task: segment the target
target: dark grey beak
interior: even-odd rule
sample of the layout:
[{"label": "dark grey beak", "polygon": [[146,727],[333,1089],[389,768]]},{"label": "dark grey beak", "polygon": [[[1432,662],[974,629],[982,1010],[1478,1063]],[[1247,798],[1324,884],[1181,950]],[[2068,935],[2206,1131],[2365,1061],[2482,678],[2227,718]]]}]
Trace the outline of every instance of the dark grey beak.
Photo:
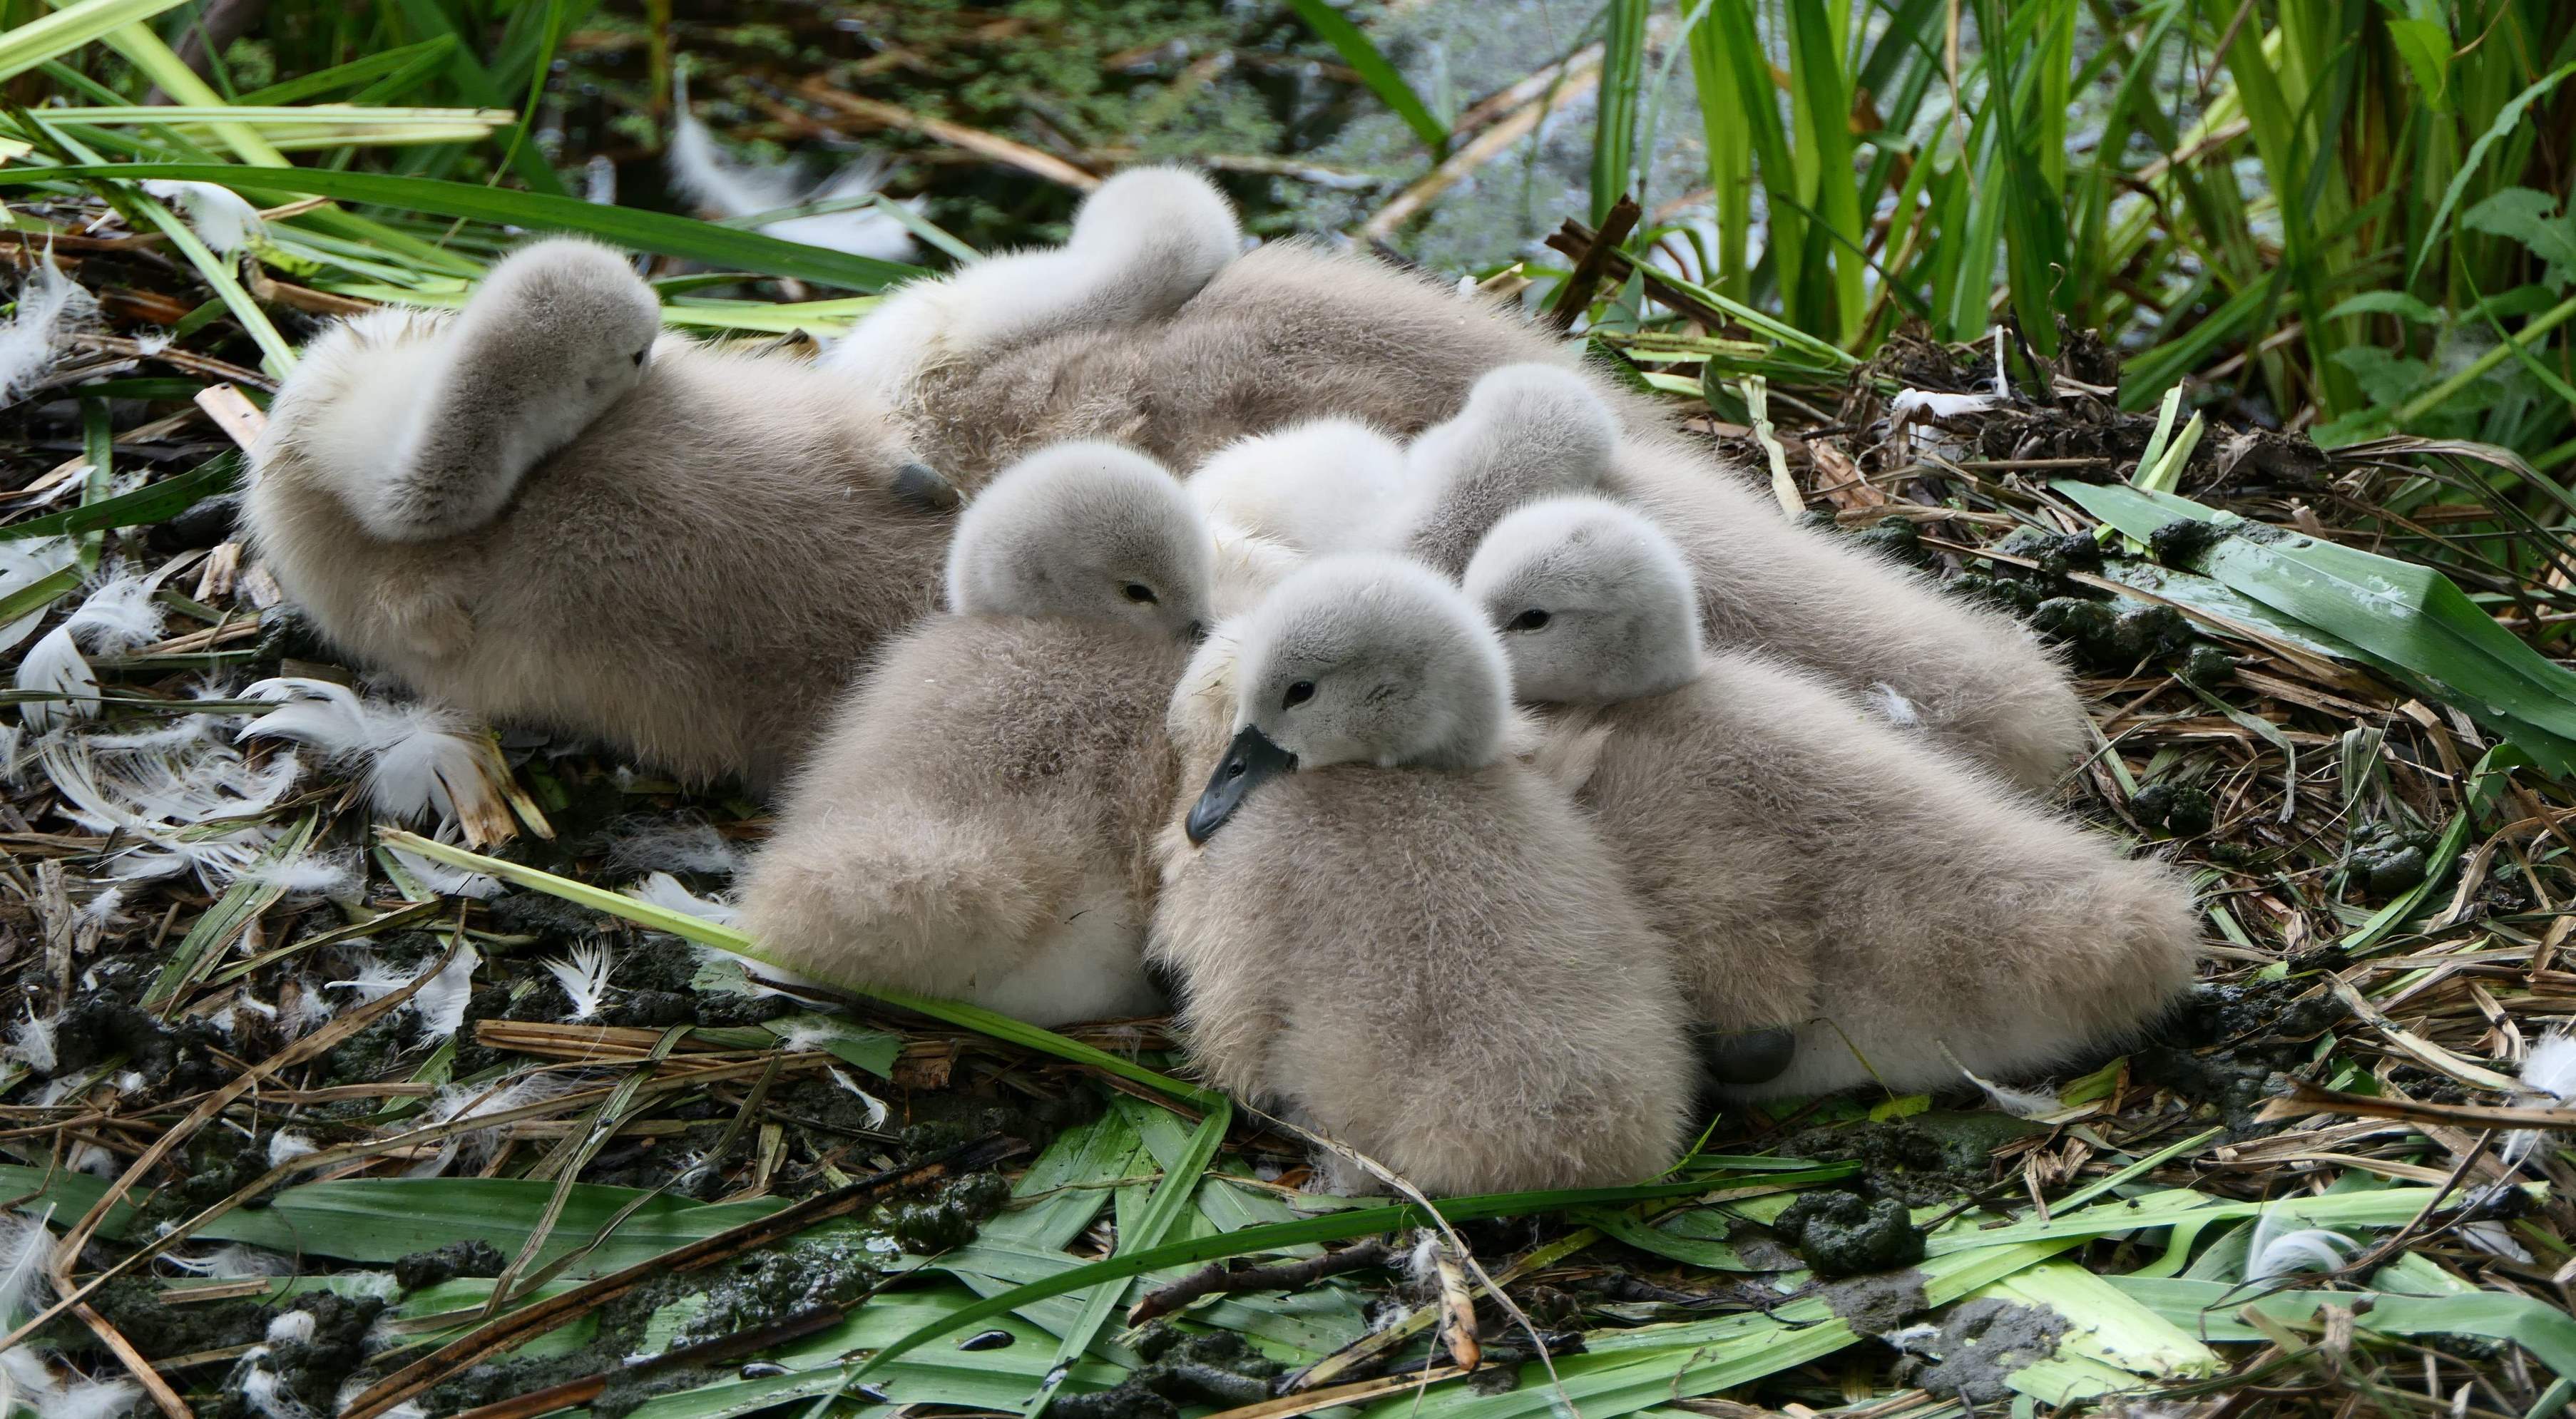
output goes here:
[{"label": "dark grey beak", "polygon": [[1202,796],[1192,808],[1184,826],[1192,844],[1203,844],[1238,808],[1246,795],[1261,782],[1296,769],[1297,757],[1274,743],[1255,726],[1247,726],[1233,738]]},{"label": "dark grey beak", "polygon": [[1702,1021],[1689,1030],[1714,1084],[1747,1086],[1769,1082],[1787,1071],[1795,1057],[1795,1033],[1786,1027],[1724,1032]]},{"label": "dark grey beak", "polygon": [[948,479],[926,464],[916,462],[905,464],[897,470],[891,486],[896,497],[925,511],[942,512],[956,509],[961,501],[958,491]]}]

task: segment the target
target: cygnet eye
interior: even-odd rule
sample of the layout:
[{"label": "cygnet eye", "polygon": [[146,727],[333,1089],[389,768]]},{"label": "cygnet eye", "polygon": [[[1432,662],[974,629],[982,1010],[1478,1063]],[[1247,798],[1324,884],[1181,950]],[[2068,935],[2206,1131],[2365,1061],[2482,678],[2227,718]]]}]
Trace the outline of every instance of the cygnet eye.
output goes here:
[{"label": "cygnet eye", "polygon": [[1283,698],[1283,708],[1292,708],[1312,698],[1316,687],[1312,681],[1301,680],[1291,684],[1287,689]]},{"label": "cygnet eye", "polygon": [[637,350],[631,358],[633,365],[638,368],[642,367],[649,352],[649,347]]},{"label": "cygnet eye", "polygon": [[1508,629],[1516,631],[1534,630],[1542,628],[1548,624],[1551,619],[1551,613],[1543,609],[1533,608],[1521,613],[1509,623]]},{"label": "cygnet eye", "polygon": [[1123,588],[1123,593],[1129,601],[1140,604],[1155,604],[1158,598],[1151,588],[1141,583],[1129,582]]}]

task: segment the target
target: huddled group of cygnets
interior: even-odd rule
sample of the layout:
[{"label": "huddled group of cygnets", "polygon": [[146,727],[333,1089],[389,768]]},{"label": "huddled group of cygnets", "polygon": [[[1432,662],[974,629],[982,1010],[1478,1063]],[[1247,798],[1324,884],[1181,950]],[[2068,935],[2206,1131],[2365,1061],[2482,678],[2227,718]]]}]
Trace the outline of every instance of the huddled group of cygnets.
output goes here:
[{"label": "huddled group of cygnets", "polygon": [[375,311],[322,335],[276,402],[246,509],[256,549],[325,635],[362,663],[485,718],[585,733],[690,781],[734,780],[777,799],[777,828],[740,885],[746,925],[768,957],[822,979],[968,999],[1042,1025],[1176,1011],[1203,1078],[1436,1192],[1613,1183],[1666,1169],[1707,1104],[1874,1085],[1907,1092],[2043,1074],[2134,1036],[2190,983],[2197,917],[2181,880],[2046,806],[2089,733],[2062,669],[2021,627],[1778,512],[1768,498],[1513,311],[1365,258],[1291,240],[1247,251],[1224,199],[1194,175],[1144,168],[1098,188],[1062,248],[994,257],[897,290],[821,362],[665,335],[654,293],[609,249],[545,240],[504,259],[459,315]]}]

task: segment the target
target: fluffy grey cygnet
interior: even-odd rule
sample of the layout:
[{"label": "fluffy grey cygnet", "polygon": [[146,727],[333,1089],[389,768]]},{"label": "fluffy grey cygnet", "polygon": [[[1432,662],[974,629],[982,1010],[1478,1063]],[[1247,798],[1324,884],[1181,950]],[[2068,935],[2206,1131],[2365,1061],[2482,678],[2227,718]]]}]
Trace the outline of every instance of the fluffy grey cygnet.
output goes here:
[{"label": "fluffy grey cygnet", "polygon": [[1211,543],[1178,481],[1140,454],[1105,444],[1073,444],[1044,451],[1003,474],[967,507],[948,566],[949,609],[890,643],[791,787],[773,840],[751,863],[742,892],[746,928],[781,965],[824,979],[965,999],[1040,1024],[1156,1013],[1163,1007],[1139,956],[1154,874],[1149,845],[1178,781],[1160,719],[1207,609]]},{"label": "fluffy grey cygnet", "polygon": [[[1721,1042],[1713,1074],[1736,1097],[1815,1093],[1874,1082],[1905,1093],[1961,1084],[1960,1068],[2003,1080],[2028,1078],[2122,1044],[2171,1005],[2192,980],[2200,944],[2188,886],[2160,863],[2126,860],[2107,839],[2043,810],[2006,786],[1868,715],[1823,680],[1766,655],[1701,649],[1688,566],[1681,551],[1636,509],[1591,497],[1525,506],[1498,522],[1466,569],[1465,590],[1502,638],[1520,700],[1552,706],[1549,749],[1623,866],[1653,926],[1673,942],[1698,1025]],[[1745,1035],[1794,1026],[1794,1051],[1764,1079],[1735,1051]]]},{"label": "fluffy grey cygnet", "polygon": [[921,492],[936,484],[893,419],[810,362],[657,336],[657,301],[620,255],[587,241],[542,240],[505,258],[458,316],[384,309],[336,325],[312,343],[281,391],[254,459],[244,518],[257,553],[328,639],[357,659],[487,720],[528,722],[597,737],[694,782],[736,775],[757,788],[774,781],[808,741],[861,655],[932,605],[954,518]]},{"label": "fluffy grey cygnet", "polygon": [[1966,606],[1929,581],[1821,533],[1793,525],[1742,481],[1694,459],[1668,435],[1638,432],[1644,419],[1621,408],[1597,382],[1552,364],[1495,369],[1478,380],[1458,416],[1422,434],[1407,454],[1416,498],[1398,538],[1402,550],[1451,575],[1460,574],[1489,528],[1516,508],[1553,496],[1596,492],[1636,507],[1672,535],[1691,571],[1712,644],[1773,653],[1874,704],[1899,705],[1940,746],[2036,792],[2051,789],[2086,738],[2082,711],[2059,664],[2028,631],[2006,616]]},{"label": "fluffy grey cygnet", "polygon": [[[1201,657],[1231,659],[1225,718],[1237,731],[1223,753],[1184,755],[1214,769],[1188,816],[1195,847],[1172,846],[1148,952],[1178,977],[1190,1054],[1212,1082],[1338,1140],[1434,1193],[1617,1183],[1653,1175],[1681,1150],[1694,1075],[1668,946],[1646,927],[1604,843],[1558,788],[1507,754],[1514,720],[1500,648],[1456,589],[1422,567],[1387,557],[1324,558],[1296,571]],[[1175,725],[1198,719],[1206,707],[1186,685],[1175,697]],[[1327,1185],[1350,1191],[1368,1182],[1324,1157]]]}]

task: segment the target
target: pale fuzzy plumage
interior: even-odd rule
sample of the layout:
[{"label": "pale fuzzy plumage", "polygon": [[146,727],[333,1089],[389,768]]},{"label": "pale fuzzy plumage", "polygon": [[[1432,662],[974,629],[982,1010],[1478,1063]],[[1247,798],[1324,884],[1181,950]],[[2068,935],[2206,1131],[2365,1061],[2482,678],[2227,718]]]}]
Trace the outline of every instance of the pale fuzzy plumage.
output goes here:
[{"label": "pale fuzzy plumage", "polygon": [[[735,775],[766,788],[791,764],[866,651],[931,605],[953,517],[896,491],[903,470],[923,457],[886,413],[816,366],[786,354],[741,352],[666,336],[650,346],[655,297],[620,259],[559,239],[512,254],[454,319],[379,311],[333,328],[310,345],[274,405],[244,515],[268,568],[344,652],[481,721],[522,723],[604,737],[639,758],[695,782]],[[445,445],[388,442],[383,433],[427,420],[454,433]]]},{"label": "pale fuzzy plumage", "polygon": [[266,1155],[272,1169],[295,1159],[317,1151],[317,1146],[308,1137],[285,1129],[281,1129],[271,1134],[266,1150]]},{"label": "pale fuzzy plumage", "polygon": [[565,958],[545,958],[539,963],[551,975],[565,995],[569,1008],[563,1019],[573,1021],[590,1019],[600,1013],[610,991],[613,959],[606,945],[595,940],[574,944]]},{"label": "pale fuzzy plumage", "polygon": [[1204,179],[1169,169],[1139,168],[1120,173],[1084,200],[1066,247],[988,257],[938,279],[898,287],[829,357],[832,367],[870,395],[898,401],[913,393],[921,377],[960,363],[977,353],[1066,331],[1128,326],[1167,316],[1195,294],[1240,250],[1241,235],[1230,206]]},{"label": "pale fuzzy plumage", "polygon": [[1580,799],[1616,852],[1652,923],[1676,945],[1681,979],[1700,1023],[1727,1032],[1793,1027],[1794,1059],[1775,1080],[1725,1085],[1734,1097],[1816,1094],[1874,1082],[1905,1093],[1956,1086],[1961,1075],[2023,1079],[2133,1038],[2190,985],[2199,948],[2189,889],[2161,863],[2126,861],[2115,846],[1860,709],[1819,678],[1758,655],[1701,649],[1691,638],[1698,601],[1672,542],[1637,511],[1593,499],[1530,506],[1501,521],[1466,571],[1470,597],[1501,634],[1525,697],[1559,702],[1549,732],[1584,739]]},{"label": "pale fuzzy plumage", "polygon": [[[720,154],[710,130],[689,111],[683,91],[674,105],[674,126],[665,158],[674,186],[701,207],[728,218],[741,218],[795,206],[871,196],[882,186],[888,168],[881,156],[862,155],[817,185],[803,183],[793,163],[773,167],[733,162]],[[842,212],[811,214],[765,223],[754,229],[777,238],[887,261],[906,262],[916,255],[913,239],[903,223],[882,210],[858,208]]]},{"label": "pale fuzzy plumage", "polygon": [[887,648],[786,798],[776,833],[743,877],[743,925],[774,960],[820,977],[964,998],[1039,1024],[1153,1013],[1161,1003],[1139,959],[1151,885],[1150,838],[1172,791],[1172,762],[1157,721],[1209,599],[1209,541],[1180,485],[1142,456],[1101,444],[1045,450],[1001,476],[962,521],[949,572],[954,613],[931,618]]},{"label": "pale fuzzy plumage", "polygon": [[2243,1277],[2249,1282],[2272,1280],[2306,1271],[2331,1271],[2340,1268],[2360,1246],[2350,1235],[2326,1229],[2292,1226],[2298,1219],[2284,1206],[2267,1207],[2253,1223]]},{"label": "pale fuzzy plumage", "polygon": [[311,1340],[317,1328],[317,1319],[310,1310],[287,1310],[272,1317],[266,1330],[266,1338],[270,1343],[299,1342]]},{"label": "pale fuzzy plumage", "polygon": [[144,1396],[140,1386],[128,1380],[92,1380],[75,1378],[66,1383],[56,1378],[33,1346],[22,1345],[0,1353],[0,1412],[7,1412],[13,1402],[31,1409],[39,1419],[117,1419],[132,1412]]},{"label": "pale fuzzy plumage", "polygon": [[362,765],[371,807],[382,818],[413,822],[433,813],[444,823],[467,817],[486,818],[508,812],[481,767],[485,751],[483,737],[452,709],[426,702],[399,704],[366,698],[346,686],[309,678],[283,677],[256,682],[241,693],[246,698],[279,703],[238,731],[241,739],[288,739],[314,748],[323,762]]},{"label": "pale fuzzy plumage", "polygon": [[2022,1089],[1995,1083],[1963,1068],[1960,1072],[1972,1084],[1982,1091],[1995,1106],[2019,1118],[2036,1120],[2048,1117],[2064,1110],[2066,1106],[2059,1097],[2046,1091]]},{"label": "pale fuzzy plumage", "polygon": [[153,179],[140,184],[149,195],[181,208],[190,228],[205,245],[221,255],[231,256],[265,235],[265,225],[257,209],[230,189],[210,183]]},{"label": "pale fuzzy plumage", "polygon": [[1369,546],[1400,506],[1408,485],[1403,450],[1387,436],[1353,419],[1311,420],[1227,445],[1190,474],[1187,486],[1217,545],[1212,599],[1215,615],[1227,618],[1248,611],[1280,580],[1310,557]]},{"label": "pale fuzzy plumage", "polygon": [[95,297],[52,265],[48,255],[18,289],[14,314],[0,329],[0,406],[14,402],[30,391],[65,353],[71,338],[96,328],[100,319]]},{"label": "pale fuzzy plumage", "polygon": [[[1183,810],[1218,764],[1226,725],[1251,725],[1316,762],[1258,784],[1197,849],[1173,840],[1148,951],[1179,978],[1190,1055],[1209,1081],[1371,1156],[1430,1193],[1633,1182],[1666,1166],[1681,1147],[1694,1072],[1667,947],[1642,922],[1605,847],[1559,791],[1506,755],[1511,717],[1500,653],[1464,598],[1425,571],[1388,560],[1323,559],[1286,579],[1257,610],[1212,638],[1173,697],[1169,719],[1185,750]],[[1428,732],[1373,717],[1358,686],[1405,685],[1401,698],[1443,722]],[[1372,1186],[1330,1156],[1317,1159],[1332,1187]],[[1296,710],[1282,708],[1281,685],[1304,679],[1319,686]],[[1205,701],[1222,686],[1229,700],[1214,717]]]},{"label": "pale fuzzy plumage", "polygon": [[1530,363],[1496,370],[1480,379],[1458,416],[1422,435],[1407,453],[1418,491],[1401,543],[1409,553],[1452,575],[1460,574],[1487,532],[1515,509],[1549,497],[1598,492],[1650,516],[1675,541],[1698,590],[1703,629],[1712,646],[1777,655],[1972,761],[2035,791],[2050,788],[2086,738],[2085,719],[2060,666],[2026,630],[2006,617],[1965,607],[1927,581],[1818,532],[1783,524],[1770,501],[1736,479],[1712,476],[1702,460],[1599,385],[1562,368]]},{"label": "pale fuzzy plumage", "polygon": [[[1170,172],[1122,174],[1091,197],[1066,258],[1082,283],[1040,281],[1005,257],[896,292],[835,350],[831,363],[901,391],[881,406],[833,372],[662,341],[633,395],[610,402],[571,442],[528,469],[500,468],[495,519],[443,544],[371,539],[350,504],[388,476],[382,430],[405,425],[453,346],[457,321],[390,314],[366,316],[315,341],[277,401],[248,514],[270,568],[344,650],[492,721],[526,721],[600,736],[681,775],[774,781],[824,719],[850,667],[933,598],[949,520],[898,504],[883,492],[895,469],[918,458],[967,493],[1027,451],[1075,438],[1125,441],[1171,467],[1195,467],[1236,439],[1333,414],[1406,438],[1459,411],[1478,375],[1511,363],[1576,364],[1579,355],[1490,299],[1462,301],[1444,284],[1292,240],[1222,260],[1234,232],[1213,189]],[[1623,431],[1607,490],[1651,509],[1689,550],[1718,640],[1773,647],[1857,687],[1884,680],[1921,709],[1930,733],[2024,782],[2046,783],[2083,740],[2082,719],[2055,666],[2012,621],[1944,599],[1920,578],[1781,519],[1768,494],[1665,428],[1664,407],[1593,381]],[[507,288],[476,295],[516,314]]]}]

